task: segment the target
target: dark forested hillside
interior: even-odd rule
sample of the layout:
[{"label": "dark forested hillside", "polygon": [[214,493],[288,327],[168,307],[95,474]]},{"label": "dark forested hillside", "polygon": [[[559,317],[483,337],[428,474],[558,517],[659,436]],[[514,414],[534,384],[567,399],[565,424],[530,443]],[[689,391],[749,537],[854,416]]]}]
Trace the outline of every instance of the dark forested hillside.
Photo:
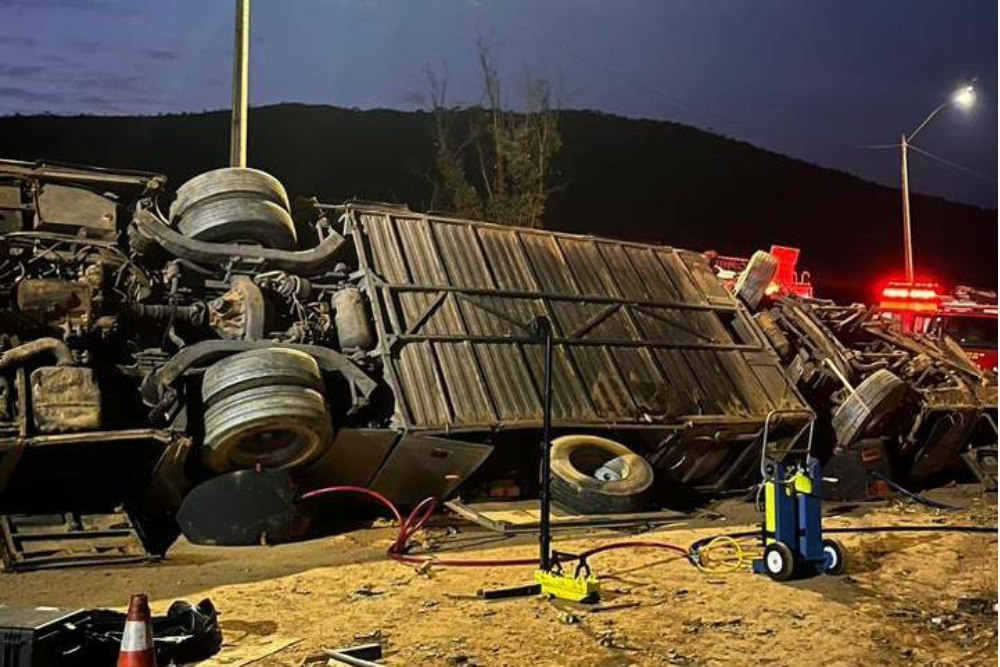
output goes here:
[{"label": "dark forested hillside", "polygon": [[[585,111],[565,111],[560,120],[564,148],[558,160],[557,186],[545,216],[548,228],[658,242],[695,249],[714,249],[727,254],[743,254],[775,242],[803,247],[803,266],[810,269],[822,295],[867,299],[874,283],[901,265],[899,191],[702,131],[669,122],[629,119]],[[331,203],[353,197],[404,202],[419,210],[429,206],[430,188],[426,176],[433,154],[426,114],[383,110],[361,111],[322,106],[276,105],[251,111],[250,163],[280,177],[291,194],[314,195]],[[174,186],[198,172],[226,164],[228,140],[228,112],[144,117],[0,117],[0,157],[28,159],[43,158],[114,167],[142,168],[166,173]],[[916,195],[912,204],[917,272],[946,282],[997,286],[997,212]]]}]

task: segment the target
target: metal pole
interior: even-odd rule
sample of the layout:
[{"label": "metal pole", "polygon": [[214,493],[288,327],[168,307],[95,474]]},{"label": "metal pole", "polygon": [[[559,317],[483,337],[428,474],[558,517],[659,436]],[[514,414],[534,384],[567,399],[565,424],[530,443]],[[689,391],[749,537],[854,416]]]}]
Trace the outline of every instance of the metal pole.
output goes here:
[{"label": "metal pole", "polygon": [[553,351],[553,334],[551,322],[543,316],[536,320],[537,331],[544,339],[545,346],[544,371],[543,414],[540,474],[540,492],[539,565],[541,570],[548,571],[551,567],[551,538],[550,519],[551,503],[550,494],[551,476],[550,443]]},{"label": "metal pole", "polygon": [[914,273],[911,228],[908,173],[908,140],[905,134],[901,136],[901,165],[903,212],[904,269],[906,282],[912,284],[914,280]]},{"label": "metal pole", "polygon": [[245,167],[247,154],[248,77],[249,38],[250,30],[250,0],[236,0],[236,10],[233,85],[230,156],[230,167]]}]

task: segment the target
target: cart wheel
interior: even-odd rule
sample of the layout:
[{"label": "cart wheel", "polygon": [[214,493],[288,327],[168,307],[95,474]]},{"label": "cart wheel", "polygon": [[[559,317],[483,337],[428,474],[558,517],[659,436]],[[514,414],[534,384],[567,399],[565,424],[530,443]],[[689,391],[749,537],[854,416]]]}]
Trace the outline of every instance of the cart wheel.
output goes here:
[{"label": "cart wheel", "polygon": [[825,539],[822,541],[824,558],[823,563],[823,572],[828,575],[839,575],[843,573],[845,569],[846,559],[846,553],[842,545],[837,541],[830,539]]},{"label": "cart wheel", "polygon": [[763,557],[766,572],[771,579],[778,581],[785,581],[791,578],[795,569],[795,558],[793,553],[789,547],[785,544],[780,542],[774,542],[766,546],[764,550]]}]

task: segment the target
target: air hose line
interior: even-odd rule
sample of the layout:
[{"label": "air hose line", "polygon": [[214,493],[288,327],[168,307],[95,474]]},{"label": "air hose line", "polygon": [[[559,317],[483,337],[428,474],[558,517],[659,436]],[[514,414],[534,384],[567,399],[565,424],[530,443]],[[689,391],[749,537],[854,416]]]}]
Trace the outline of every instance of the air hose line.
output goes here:
[{"label": "air hose line", "polygon": [[[387,552],[389,558],[405,564],[453,567],[485,567],[538,566],[538,557],[487,559],[438,558],[433,556],[408,554],[409,543],[413,536],[424,527],[437,507],[437,501],[431,496],[417,504],[405,519],[397,507],[388,498],[374,490],[357,486],[343,485],[322,488],[310,491],[300,496],[303,501],[336,494],[351,494],[365,496],[378,502],[389,511],[399,526],[399,530]],[[711,575],[737,571],[747,563],[747,550],[737,540],[762,537],[760,529],[709,536],[695,541],[687,548],[666,542],[653,540],[630,540],[601,545],[573,555],[561,554],[560,562],[585,561],[591,557],[611,550],[645,548],[666,550],[682,556],[701,571]],[[824,534],[904,532],[962,532],[997,535],[997,526],[953,525],[898,525],[894,526],[872,526],[833,528],[824,528]],[[705,562],[702,557],[707,551],[717,547],[730,549],[733,555],[714,561],[720,565]]]}]

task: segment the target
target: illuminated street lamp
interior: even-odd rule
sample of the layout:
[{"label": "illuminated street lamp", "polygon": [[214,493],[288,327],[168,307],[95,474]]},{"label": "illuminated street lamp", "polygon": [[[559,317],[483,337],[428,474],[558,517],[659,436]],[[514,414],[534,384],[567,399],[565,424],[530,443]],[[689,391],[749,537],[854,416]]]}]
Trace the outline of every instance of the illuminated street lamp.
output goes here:
[{"label": "illuminated street lamp", "polygon": [[909,191],[908,174],[908,148],[918,133],[945,107],[952,105],[964,110],[972,107],[976,99],[976,91],[972,85],[966,85],[954,92],[950,98],[934,108],[911,133],[901,135],[901,167],[903,208],[905,280],[909,283],[914,283],[914,270],[912,246]]}]

